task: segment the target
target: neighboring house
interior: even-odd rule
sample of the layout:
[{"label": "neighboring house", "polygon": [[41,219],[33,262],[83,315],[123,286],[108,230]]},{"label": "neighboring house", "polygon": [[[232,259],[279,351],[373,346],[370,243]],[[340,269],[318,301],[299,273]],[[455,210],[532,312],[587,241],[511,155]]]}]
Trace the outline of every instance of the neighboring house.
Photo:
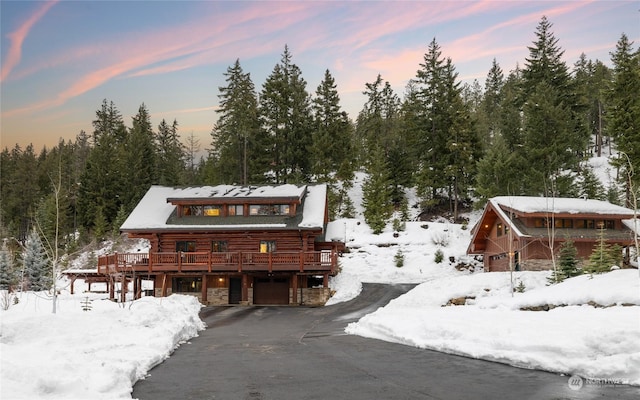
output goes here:
[{"label": "neighboring house", "polygon": [[[133,281],[135,296],[139,297],[142,279],[154,280],[154,295],[159,297],[175,293],[187,293],[197,296],[203,304],[324,304],[329,297],[328,278],[337,273],[337,254],[345,248],[342,242],[324,240],[328,218],[326,185],[287,185],[273,186],[234,186],[226,185],[184,188],[152,186],[120,228],[130,238],[148,239],[150,246],[149,253],[114,254],[98,257],[98,273],[107,274],[119,282]],[[110,288],[112,299],[114,284]]]},{"label": "neighboring house", "polygon": [[578,252],[578,258],[585,261],[590,256],[602,232],[608,244],[618,244],[625,249],[625,262],[628,262],[629,247],[634,245],[634,211],[602,201],[576,198],[555,198],[512,196],[490,198],[480,219],[471,231],[472,237],[466,254],[483,256],[485,271],[531,270],[552,269],[551,248],[557,253],[560,245],[568,239],[572,240]]}]

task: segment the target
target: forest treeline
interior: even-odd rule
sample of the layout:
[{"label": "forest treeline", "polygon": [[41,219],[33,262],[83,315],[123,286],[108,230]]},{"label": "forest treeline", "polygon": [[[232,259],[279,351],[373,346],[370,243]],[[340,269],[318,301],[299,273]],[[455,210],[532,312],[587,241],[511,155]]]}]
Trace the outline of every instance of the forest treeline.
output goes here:
[{"label": "forest treeline", "polygon": [[[71,141],[61,140],[57,146],[36,152],[33,146],[6,148],[1,152],[1,236],[24,240],[36,224],[45,237],[57,236],[61,246],[102,237],[116,230],[152,184],[176,186],[188,185],[294,183],[328,182],[332,217],[353,215],[353,208],[346,195],[356,170],[368,172],[363,188],[365,218],[375,231],[381,231],[394,210],[406,210],[405,188],[416,187],[422,209],[445,204],[455,219],[459,205],[480,204],[497,195],[585,196],[628,204],[640,181],[640,144],[640,52],[624,33],[611,53],[611,66],[582,54],[571,67],[562,60],[563,52],[547,18],[543,17],[535,30],[528,57],[515,70],[504,72],[495,58],[484,83],[461,84],[452,59],[444,57],[440,45],[433,38],[403,94],[398,94],[380,74],[364,86],[365,103],[354,121],[341,108],[337,85],[329,69],[312,95],[287,46],[259,91],[238,60],[225,72],[225,86],[219,88],[218,119],[212,129],[206,157],[196,157],[201,144],[192,136],[181,137],[178,121],[162,121],[157,127],[151,126],[150,112],[143,103],[128,125],[114,103],[105,99],[97,110],[92,133],[82,131]],[[585,159],[599,153],[613,142],[619,154],[616,179],[606,188],[597,180]]]}]

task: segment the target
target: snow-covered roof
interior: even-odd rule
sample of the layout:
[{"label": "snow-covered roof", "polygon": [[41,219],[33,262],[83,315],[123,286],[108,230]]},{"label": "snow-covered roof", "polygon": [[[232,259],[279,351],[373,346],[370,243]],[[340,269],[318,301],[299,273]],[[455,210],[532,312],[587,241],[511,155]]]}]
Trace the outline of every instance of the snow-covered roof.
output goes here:
[{"label": "snow-covered roof", "polygon": [[311,186],[286,184],[288,185],[270,186],[244,187],[227,185],[181,188],[161,186],[152,186],[143,197],[119,229],[123,231],[150,230],[175,230],[188,229],[192,230],[211,229],[259,229],[270,228],[281,229],[288,226],[285,221],[279,220],[265,221],[249,216],[233,223],[227,225],[217,219],[210,219],[211,224],[206,224],[207,218],[201,220],[205,223],[195,224],[191,223],[179,224],[175,219],[169,224],[169,219],[174,213],[176,205],[168,202],[168,199],[176,200],[181,199],[233,199],[244,198],[248,200],[271,198],[275,199],[290,198],[302,198],[302,217],[297,227],[302,228],[323,228],[324,224],[325,206],[327,189],[325,184]]},{"label": "snow-covered roof", "polygon": [[300,198],[304,193],[306,187],[288,184],[283,185],[269,186],[245,186],[225,185],[194,187],[175,189],[174,193],[169,198],[178,200],[183,199],[227,199],[225,200],[240,198],[250,199],[275,198]]},{"label": "snow-covered roof", "polygon": [[633,215],[633,210],[603,201],[591,199],[570,198],[534,197],[522,196],[501,196],[490,199],[492,203],[500,208],[508,208],[518,212],[527,213],[540,213],[542,212],[568,214],[590,214],[613,215]]}]

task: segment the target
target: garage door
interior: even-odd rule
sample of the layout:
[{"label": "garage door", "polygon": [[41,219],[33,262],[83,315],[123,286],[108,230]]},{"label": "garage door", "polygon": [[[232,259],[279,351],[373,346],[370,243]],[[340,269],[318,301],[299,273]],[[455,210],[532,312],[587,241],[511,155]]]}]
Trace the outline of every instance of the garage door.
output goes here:
[{"label": "garage door", "polygon": [[268,305],[277,304],[289,304],[289,278],[254,278],[253,299],[254,304]]}]

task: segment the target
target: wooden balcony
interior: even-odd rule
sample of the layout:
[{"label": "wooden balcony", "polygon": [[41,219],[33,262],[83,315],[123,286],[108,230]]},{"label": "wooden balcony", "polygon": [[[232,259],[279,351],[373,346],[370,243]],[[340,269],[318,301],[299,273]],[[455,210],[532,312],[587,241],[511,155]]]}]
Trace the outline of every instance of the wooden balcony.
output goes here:
[{"label": "wooden balcony", "polygon": [[103,274],[130,273],[147,273],[151,274],[173,272],[173,273],[190,272],[214,273],[219,272],[253,272],[260,271],[269,272],[280,271],[335,274],[337,270],[337,253],[328,251],[314,251],[310,252],[274,252],[270,253],[250,252],[173,252],[151,253],[116,253],[98,257],[98,273]]}]

